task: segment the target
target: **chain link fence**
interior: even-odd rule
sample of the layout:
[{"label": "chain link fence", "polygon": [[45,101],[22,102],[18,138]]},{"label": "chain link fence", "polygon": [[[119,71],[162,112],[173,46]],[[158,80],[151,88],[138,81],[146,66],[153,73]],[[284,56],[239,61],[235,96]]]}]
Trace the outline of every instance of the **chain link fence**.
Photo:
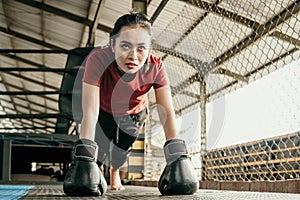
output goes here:
[{"label": "chain link fence", "polygon": [[284,180],[300,178],[300,134],[298,131],[297,133],[266,139],[258,141],[235,145],[224,148],[216,149],[209,151],[203,156],[204,170],[204,180],[212,180],[216,181],[227,180],[237,181],[272,180]]},{"label": "chain link fence", "polygon": [[[257,0],[253,1],[231,0],[191,0],[187,1],[172,1],[168,3],[173,9],[171,14],[176,16],[171,20],[166,20],[166,28],[157,28],[153,52],[163,59],[172,84],[173,101],[177,116],[181,116],[200,107],[201,125],[200,133],[202,142],[189,144],[192,155],[201,155],[201,176],[198,177],[204,180],[241,180],[245,181],[256,180],[282,180],[299,178],[300,160],[300,152],[299,115],[294,113],[300,113],[299,95],[300,91],[299,86],[291,80],[299,80],[300,50],[300,0]],[[272,73],[285,68],[286,77],[279,83],[274,79],[273,91],[276,103],[269,101],[270,106],[274,103],[273,109],[276,115],[280,116],[278,120],[266,119],[266,125],[277,127],[280,136],[263,138],[264,132],[260,133],[263,139],[259,139],[248,142],[226,146],[221,148],[207,148],[207,137],[213,125],[221,126],[224,120],[221,116],[212,126],[208,127],[206,106],[267,76],[272,81]],[[145,158],[149,162],[153,161],[149,153]],[[145,151],[150,153],[151,146],[150,144]],[[291,125],[290,121],[298,121],[295,125]],[[216,112],[211,115],[223,115]],[[151,175],[151,169],[145,172]],[[255,122],[248,121],[249,126]],[[288,67],[291,63],[295,67]],[[248,102],[243,102],[247,107]]]}]

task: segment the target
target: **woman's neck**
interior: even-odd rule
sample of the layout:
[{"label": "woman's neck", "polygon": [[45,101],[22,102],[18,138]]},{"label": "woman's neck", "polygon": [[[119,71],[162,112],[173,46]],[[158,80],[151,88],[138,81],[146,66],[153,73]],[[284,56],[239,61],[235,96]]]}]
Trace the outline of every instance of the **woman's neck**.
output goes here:
[{"label": "woman's neck", "polygon": [[116,64],[117,71],[121,79],[126,82],[130,82],[131,81],[135,78],[136,74],[137,73],[126,73],[120,69],[119,68]]}]

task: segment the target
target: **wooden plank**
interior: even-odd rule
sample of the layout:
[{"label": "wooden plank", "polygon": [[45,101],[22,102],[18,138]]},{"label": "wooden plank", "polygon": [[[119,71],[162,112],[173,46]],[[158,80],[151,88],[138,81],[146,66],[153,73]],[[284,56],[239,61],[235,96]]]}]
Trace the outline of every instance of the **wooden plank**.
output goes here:
[{"label": "wooden plank", "polygon": [[129,172],[128,174],[128,178],[131,180],[138,179],[142,179],[143,178],[143,174],[141,173],[133,173]]},{"label": "wooden plank", "polygon": [[142,165],[143,167],[144,163],[144,157],[132,156],[131,155],[128,159],[129,165],[132,165],[130,166],[135,165],[141,166]]},{"label": "wooden plank", "polygon": [[133,145],[133,149],[136,150],[144,150],[144,141],[140,141],[138,140],[134,142]]}]

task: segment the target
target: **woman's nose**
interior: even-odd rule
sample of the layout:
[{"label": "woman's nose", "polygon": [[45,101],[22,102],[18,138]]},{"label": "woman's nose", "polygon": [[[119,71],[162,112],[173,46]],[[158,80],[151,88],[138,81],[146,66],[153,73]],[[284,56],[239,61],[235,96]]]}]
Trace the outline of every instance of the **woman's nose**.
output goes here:
[{"label": "woman's nose", "polygon": [[135,48],[133,49],[129,52],[129,58],[133,60],[136,60],[137,59],[137,55],[138,55],[137,51]]}]

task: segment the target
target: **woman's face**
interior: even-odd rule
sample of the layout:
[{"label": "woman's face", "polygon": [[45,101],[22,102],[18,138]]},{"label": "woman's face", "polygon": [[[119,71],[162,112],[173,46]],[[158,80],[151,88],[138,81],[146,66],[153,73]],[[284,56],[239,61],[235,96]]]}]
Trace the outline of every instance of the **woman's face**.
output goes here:
[{"label": "woman's face", "polygon": [[149,33],[148,29],[140,27],[132,26],[123,26],[120,30],[120,32],[116,38],[112,46],[112,49],[115,54],[115,58],[118,66],[121,71],[125,73],[134,73],[138,71],[145,63],[148,57],[151,43],[151,37]]}]

